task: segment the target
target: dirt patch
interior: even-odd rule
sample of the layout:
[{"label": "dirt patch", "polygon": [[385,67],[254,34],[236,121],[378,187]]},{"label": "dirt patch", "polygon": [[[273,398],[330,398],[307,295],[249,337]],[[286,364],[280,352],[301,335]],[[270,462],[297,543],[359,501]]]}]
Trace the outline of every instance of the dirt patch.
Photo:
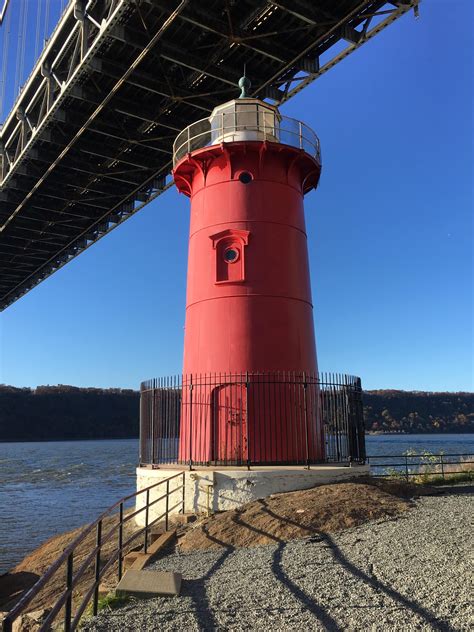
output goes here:
[{"label": "dirt patch", "polygon": [[197,523],[179,538],[179,548],[184,551],[223,547],[247,547],[265,545],[309,536],[319,532],[334,532],[359,525],[373,520],[392,517],[408,510],[414,503],[410,500],[416,493],[414,486],[401,483],[391,484],[379,481],[375,482],[353,482],[325,485],[306,490],[278,494],[249,503],[239,509],[216,514]]}]

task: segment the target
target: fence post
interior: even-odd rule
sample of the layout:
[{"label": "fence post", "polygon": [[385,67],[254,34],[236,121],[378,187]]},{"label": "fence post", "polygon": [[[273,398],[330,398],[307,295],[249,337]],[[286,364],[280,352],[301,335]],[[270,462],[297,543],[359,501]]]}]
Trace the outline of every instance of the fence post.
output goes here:
[{"label": "fence post", "polygon": [[408,463],[408,455],[405,454],[405,475],[406,481],[408,484],[409,480],[409,476]]},{"label": "fence post", "polygon": [[184,516],[185,510],[185,473],[183,470],[182,477],[182,513]]},{"label": "fence post", "polygon": [[168,531],[169,517],[168,519],[169,507],[169,478],[166,482],[166,496],[165,500],[166,504],[165,521],[165,531]]},{"label": "fence post", "polygon": [[97,548],[95,564],[95,583],[93,599],[93,615],[96,616],[98,611],[98,596],[99,590],[100,572],[101,550],[102,524],[102,519],[97,523],[96,540],[96,544]]},{"label": "fence post", "polygon": [[65,603],[64,620],[64,628],[65,632],[70,632],[71,626],[72,600],[72,591],[73,569],[73,551],[68,556],[67,560],[66,577],[66,586],[68,593],[67,598]]},{"label": "fence post", "polygon": [[123,567],[123,557],[122,553],[123,545],[123,502],[121,502],[119,508],[119,521],[118,544],[119,553],[118,560],[118,576],[119,582],[122,577]]},{"label": "fence post", "polygon": [[443,454],[440,454],[440,463],[441,467],[442,479],[445,480],[444,467]]},{"label": "fence post", "polygon": [[249,409],[249,376],[247,371],[246,373],[246,403],[245,407],[246,423],[246,430],[247,452],[247,469],[250,470],[251,463],[250,454],[249,430],[249,413],[248,415]]},{"label": "fence post", "polygon": [[192,452],[193,446],[192,442],[193,436],[193,396],[193,392],[192,375],[190,376],[189,393],[190,411],[189,416],[190,414],[189,435],[189,447],[190,451],[189,456],[189,470],[192,470]]},{"label": "fence post", "polygon": [[146,494],[146,498],[145,519],[145,532],[144,547],[144,551],[145,555],[147,553],[148,543],[148,533],[149,511],[149,494],[150,490],[148,489],[147,489]]},{"label": "fence post", "polygon": [[362,393],[362,389],[361,382],[360,378],[356,378],[357,402],[357,414],[358,440],[359,460],[364,464],[366,459],[365,436],[365,426],[363,408]]},{"label": "fence post", "polygon": [[152,417],[151,421],[152,439],[151,448],[152,446],[152,465],[156,464],[156,440],[155,413],[156,403],[157,385],[158,384],[154,383],[152,394]]},{"label": "fence post", "polygon": [[310,469],[309,462],[309,456],[308,433],[308,425],[307,402],[307,387],[306,374],[307,373],[303,372],[303,379],[304,411],[305,436],[306,463],[307,469]]}]

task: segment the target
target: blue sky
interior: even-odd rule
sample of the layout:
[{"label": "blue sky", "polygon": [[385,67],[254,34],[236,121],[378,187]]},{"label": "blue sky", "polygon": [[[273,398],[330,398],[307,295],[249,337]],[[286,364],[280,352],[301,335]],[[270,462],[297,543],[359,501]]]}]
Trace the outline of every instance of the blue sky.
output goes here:
[{"label": "blue sky", "polygon": [[[305,198],[317,345],[320,370],[359,374],[366,389],[473,390],[472,299],[472,137],[472,38],[473,6],[472,0],[426,0],[421,4],[419,21],[410,12],[283,106],[282,113],[305,121],[320,135],[324,163],[320,187]],[[0,382],[21,386],[62,383],[83,386],[137,387],[142,379],[181,371],[184,316],[188,221],[188,200],[173,190],[167,192],[1,314],[0,333],[1,356]],[[34,53],[33,37],[26,58]]]}]

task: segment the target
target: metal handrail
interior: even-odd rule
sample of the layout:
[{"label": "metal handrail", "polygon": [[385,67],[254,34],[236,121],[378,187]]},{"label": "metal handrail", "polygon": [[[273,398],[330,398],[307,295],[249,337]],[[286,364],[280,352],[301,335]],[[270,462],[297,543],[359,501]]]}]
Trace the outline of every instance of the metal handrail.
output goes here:
[{"label": "metal handrail", "polygon": [[[256,105],[253,113],[257,115],[257,125],[251,125],[238,124],[234,116],[234,123],[226,123],[229,117],[228,113],[218,113],[209,118],[204,118],[194,122],[183,130],[176,138],[173,145],[173,167],[184,157],[194,150],[219,144],[211,140],[214,133],[218,138],[225,137],[224,142],[234,142],[240,140],[239,136],[244,132],[255,132],[258,136],[257,140],[273,142],[298,148],[307,152],[321,164],[321,152],[319,139],[315,132],[306,124],[291,117],[279,116],[274,118],[274,123],[270,125],[266,122],[265,111],[258,110]],[[237,116],[242,113],[238,111]]]},{"label": "metal handrail", "polygon": [[[5,616],[2,626],[3,632],[12,632],[14,622],[41,591],[64,563],[67,565],[66,588],[59,597],[38,631],[46,632],[60,611],[64,606],[64,630],[68,632],[76,629],[80,619],[91,598],[93,598],[93,614],[96,615],[98,610],[98,591],[100,580],[111,565],[118,560],[118,580],[122,577],[123,550],[144,532],[144,551],[147,552],[149,530],[154,524],[163,519],[165,520],[165,529],[168,529],[169,514],[180,505],[184,514],[185,471],[183,471],[122,498],[101,513],[97,519],[83,530],[68,546],[60,556]],[[95,579],[79,606],[72,620],[72,591],[95,557]],[[96,545],[90,552],[77,571],[73,575],[73,558],[75,550],[95,528],[97,534]],[[125,523],[145,510],[145,526],[134,533],[124,543],[123,538],[123,527]],[[118,549],[113,552],[105,565],[101,566],[100,559],[101,549],[118,529]],[[146,494],[146,501],[143,507],[124,517],[124,503],[142,494]],[[149,507],[166,498],[166,512],[149,522]],[[102,538],[102,521],[119,508],[119,520]],[[150,503],[150,490],[166,485],[166,493]],[[169,508],[169,497],[177,492],[182,492],[181,501]],[[182,476],[182,484],[170,491],[169,482]]]}]

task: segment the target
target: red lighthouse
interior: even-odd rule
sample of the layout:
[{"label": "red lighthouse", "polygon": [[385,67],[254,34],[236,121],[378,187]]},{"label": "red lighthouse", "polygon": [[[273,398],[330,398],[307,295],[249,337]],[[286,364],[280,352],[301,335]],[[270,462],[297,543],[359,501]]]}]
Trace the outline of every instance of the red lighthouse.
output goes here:
[{"label": "red lighthouse", "polygon": [[[177,137],[174,147],[174,180],[179,191],[190,197],[191,205],[183,374],[189,383],[206,375],[220,375],[219,385],[209,382],[209,388],[202,389],[200,402],[184,398],[179,450],[180,460],[225,462],[230,459],[245,462],[250,443],[253,451],[252,462],[291,462],[307,459],[320,460],[324,453],[316,418],[304,449],[291,442],[293,417],[282,415],[275,429],[271,402],[266,405],[264,414],[258,412],[259,390],[256,386],[259,372],[271,372],[284,376],[277,392],[280,408],[291,405],[291,375],[318,375],[303,201],[304,195],[317,186],[321,169],[319,142],[315,133],[302,123],[282,116],[276,107],[245,95],[250,85],[246,77],[240,79],[241,97],[215,108],[209,119],[192,124]],[[256,385],[252,390],[236,388],[228,375],[248,375],[246,383]],[[199,436],[193,436],[192,422],[207,406],[209,421],[200,424]],[[310,416],[318,417],[317,404],[308,404]],[[269,460],[267,442],[276,445]]]}]

